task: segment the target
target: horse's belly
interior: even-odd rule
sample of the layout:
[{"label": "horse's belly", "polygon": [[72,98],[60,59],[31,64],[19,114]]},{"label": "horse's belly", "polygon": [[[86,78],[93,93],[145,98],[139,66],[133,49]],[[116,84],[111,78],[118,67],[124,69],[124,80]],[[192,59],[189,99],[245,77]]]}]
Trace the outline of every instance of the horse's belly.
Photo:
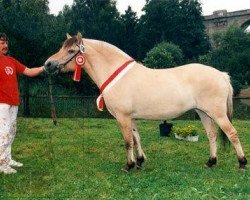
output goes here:
[{"label": "horse's belly", "polygon": [[144,113],[133,113],[132,118],[135,119],[142,119],[159,120],[165,120],[177,118],[177,117],[182,115],[184,113],[182,112],[172,112],[156,113],[156,114],[149,112],[151,113],[142,112]]},{"label": "horse's belly", "polygon": [[153,119],[157,120],[166,119],[172,119],[177,117],[181,115],[187,111],[195,107],[194,102],[189,100],[190,101],[177,100],[176,100],[163,99],[159,101],[149,102],[141,101],[141,103],[136,103],[133,107],[132,117],[138,119]]}]

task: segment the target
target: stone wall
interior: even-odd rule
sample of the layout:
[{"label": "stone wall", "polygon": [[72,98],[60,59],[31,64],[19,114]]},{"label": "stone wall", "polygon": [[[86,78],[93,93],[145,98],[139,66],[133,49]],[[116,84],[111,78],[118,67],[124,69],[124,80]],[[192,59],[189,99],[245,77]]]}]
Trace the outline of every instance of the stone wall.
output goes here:
[{"label": "stone wall", "polygon": [[205,20],[204,23],[206,27],[206,30],[209,36],[213,35],[212,34],[212,33],[222,31],[232,24],[236,23],[245,28],[247,28],[250,24],[250,9],[246,10],[244,10],[232,12],[227,12],[227,10],[222,10],[214,11],[212,15],[205,16]]}]

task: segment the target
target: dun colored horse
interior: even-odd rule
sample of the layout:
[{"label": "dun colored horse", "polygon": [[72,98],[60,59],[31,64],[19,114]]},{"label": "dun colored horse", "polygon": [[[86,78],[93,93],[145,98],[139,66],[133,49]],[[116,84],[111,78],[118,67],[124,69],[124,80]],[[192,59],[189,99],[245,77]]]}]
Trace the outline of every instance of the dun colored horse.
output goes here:
[{"label": "dun colored horse", "polygon": [[[215,122],[225,134],[236,150],[240,169],[245,169],[247,162],[236,130],[231,123],[232,111],[232,96],[233,92],[228,74],[211,67],[200,64],[190,64],[168,69],[151,69],[144,66],[140,63],[135,62],[131,57],[116,47],[108,43],[102,41],[87,39],[83,39],[81,34],[72,37],[68,35],[61,49],[47,60],[45,64],[46,71],[51,74],[62,72],[75,71],[75,76],[80,77],[81,68],[83,68],[93,80],[100,89],[100,95],[97,101],[98,108],[102,109],[105,101],[106,109],[116,118],[119,124],[126,144],[127,163],[122,170],[128,171],[134,167],[141,168],[146,157],[141,146],[140,137],[136,125],[136,119],[146,119],[163,120],[175,118],[187,111],[193,109],[197,112],[206,131],[210,145],[210,156],[206,166],[210,168],[217,163],[217,158],[216,133]],[[134,158],[134,148],[138,157]]]}]

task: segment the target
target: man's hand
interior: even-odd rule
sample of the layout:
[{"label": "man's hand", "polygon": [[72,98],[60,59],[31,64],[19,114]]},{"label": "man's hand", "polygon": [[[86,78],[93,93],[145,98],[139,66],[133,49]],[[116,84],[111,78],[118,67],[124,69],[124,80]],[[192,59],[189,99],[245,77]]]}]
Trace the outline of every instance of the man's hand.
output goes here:
[{"label": "man's hand", "polygon": [[42,67],[30,68],[26,67],[26,68],[23,73],[25,75],[29,77],[34,77],[39,75],[45,71],[45,70],[44,66],[40,66]]}]

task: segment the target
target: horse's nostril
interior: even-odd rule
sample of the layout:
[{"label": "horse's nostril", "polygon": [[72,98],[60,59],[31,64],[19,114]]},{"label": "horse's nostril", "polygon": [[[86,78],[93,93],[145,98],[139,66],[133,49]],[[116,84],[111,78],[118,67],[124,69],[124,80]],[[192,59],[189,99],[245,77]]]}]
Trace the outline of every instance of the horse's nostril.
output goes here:
[{"label": "horse's nostril", "polygon": [[49,61],[45,64],[46,66],[47,67],[51,67],[51,61]]},{"label": "horse's nostril", "polygon": [[53,60],[49,60],[51,61],[46,61],[44,65],[45,69],[45,71],[49,74],[58,74],[60,70],[59,63],[60,62]]}]

